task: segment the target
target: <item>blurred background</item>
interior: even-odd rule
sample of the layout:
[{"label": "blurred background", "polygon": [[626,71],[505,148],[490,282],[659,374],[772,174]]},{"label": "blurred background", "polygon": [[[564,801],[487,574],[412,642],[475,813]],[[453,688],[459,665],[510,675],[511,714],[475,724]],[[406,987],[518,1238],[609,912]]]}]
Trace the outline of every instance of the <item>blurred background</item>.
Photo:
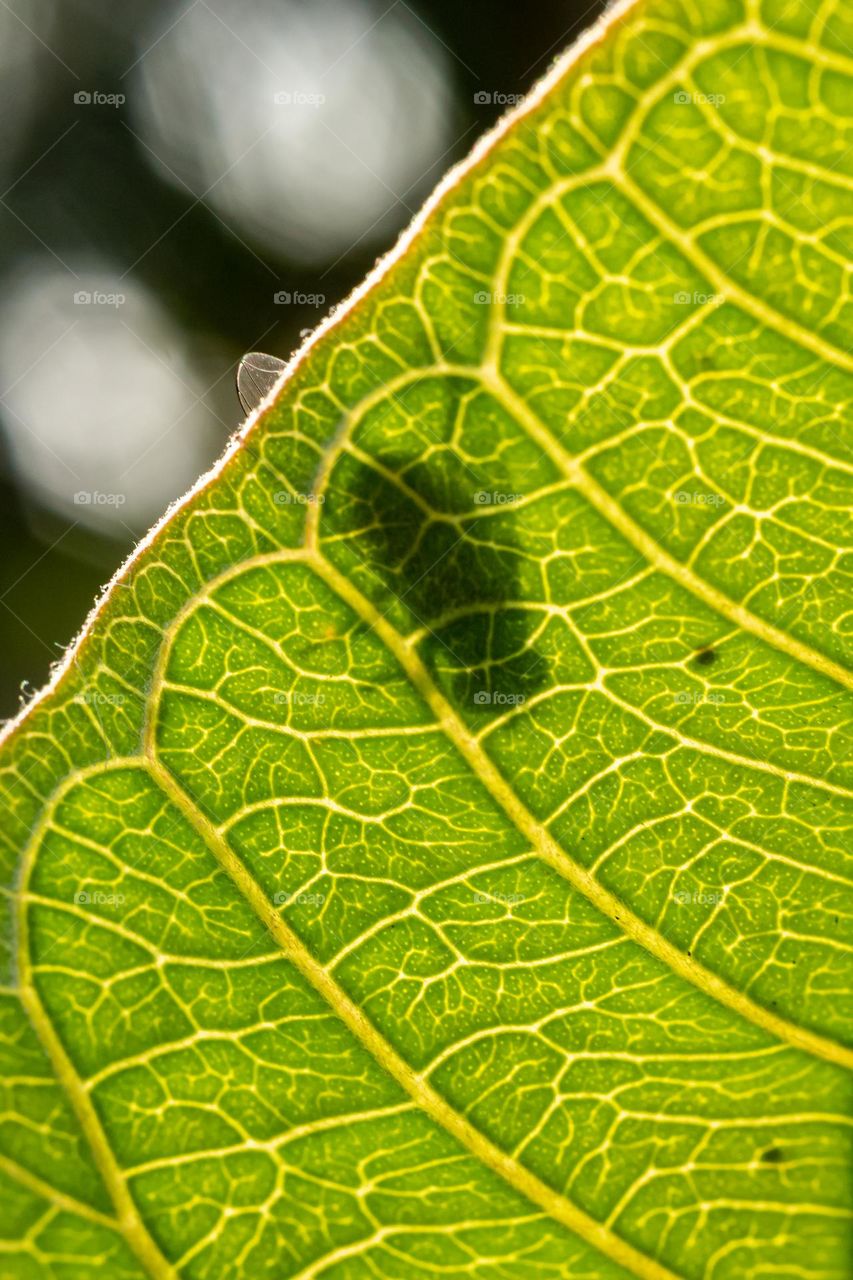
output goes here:
[{"label": "blurred background", "polygon": [[375,0],[0,0],[0,720],[14,714],[80,628],[96,594],[149,526],[217,457],[242,419],[234,388],[235,367],[243,352],[260,348],[285,358],[391,245],[446,169],[545,72],[558,52],[599,15],[601,0]]}]

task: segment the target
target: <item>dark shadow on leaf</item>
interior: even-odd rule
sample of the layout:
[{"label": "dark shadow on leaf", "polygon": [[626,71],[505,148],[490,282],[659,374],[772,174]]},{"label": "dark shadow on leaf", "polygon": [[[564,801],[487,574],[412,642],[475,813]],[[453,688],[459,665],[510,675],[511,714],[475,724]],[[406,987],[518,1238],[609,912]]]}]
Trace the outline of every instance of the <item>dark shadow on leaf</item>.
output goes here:
[{"label": "dark shadow on leaf", "polygon": [[382,454],[380,469],[346,454],[337,464],[320,525],[325,550],[389,618],[406,634],[418,633],[420,654],[444,693],[468,715],[501,715],[548,684],[552,673],[549,661],[533,644],[544,615],[517,604],[531,597],[530,587],[539,568],[520,550],[510,483],[496,475],[492,466],[478,470],[448,449],[441,449],[429,461]]}]

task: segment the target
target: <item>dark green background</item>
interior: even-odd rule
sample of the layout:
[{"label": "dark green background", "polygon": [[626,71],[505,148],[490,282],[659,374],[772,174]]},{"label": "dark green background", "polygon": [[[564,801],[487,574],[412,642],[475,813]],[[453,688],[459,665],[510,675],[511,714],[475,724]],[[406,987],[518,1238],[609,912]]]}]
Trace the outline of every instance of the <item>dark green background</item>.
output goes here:
[{"label": "dark green background", "polygon": [[[62,258],[79,256],[94,248],[124,271],[193,201],[158,178],[122,121],[122,110],[74,111],[74,69],[85,83],[112,87],[133,59],[140,21],[158,20],[158,4],[124,0],[58,0],[49,37],[53,72],[17,145],[9,192],[0,208],[0,274],[5,282],[24,263],[53,249]],[[0,404],[0,718],[16,713],[23,691],[37,688],[82,623],[96,594],[134,544],[130,533],[124,542],[105,539],[39,508],[18,487],[8,459],[7,434],[14,427]],[[133,273],[154,292],[181,330],[217,338],[225,375],[269,324],[263,347],[285,358],[298,344],[300,328],[316,323],[317,312],[273,305],[267,270],[199,203],[143,259]],[[509,0],[420,0],[409,7],[450,51],[449,137],[456,140],[446,162],[460,159],[504,108],[474,104],[474,93],[485,88],[511,94],[525,91],[543,74],[559,51],[600,13],[601,1],[544,0],[528,5]],[[353,248],[331,271],[264,254],[294,290],[324,293],[330,305],[346,295],[374,263],[378,246]],[[10,0],[10,7],[29,40],[40,41],[40,11],[22,0]],[[14,85],[0,83],[0,110],[14,117]],[[397,231],[410,220],[407,208],[388,194]],[[215,423],[211,462],[225,444],[227,432]],[[44,155],[75,119],[79,125]],[[379,19],[390,7],[378,0],[375,11]],[[234,396],[233,427],[242,418]],[[39,334],[32,335],[34,357],[39,354]],[[162,449],[162,466],[169,466],[169,448]],[[393,244],[393,230],[379,250]]]}]

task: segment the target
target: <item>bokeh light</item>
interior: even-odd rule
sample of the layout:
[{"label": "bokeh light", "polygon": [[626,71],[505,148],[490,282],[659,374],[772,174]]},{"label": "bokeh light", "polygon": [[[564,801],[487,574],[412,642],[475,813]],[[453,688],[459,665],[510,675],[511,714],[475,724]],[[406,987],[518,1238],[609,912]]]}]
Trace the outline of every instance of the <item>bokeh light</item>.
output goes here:
[{"label": "bokeh light", "polygon": [[13,9],[0,3],[0,180],[17,179],[13,167],[40,96],[56,61],[56,56],[36,29],[46,34],[49,40],[54,27],[55,12],[52,0],[24,0]]},{"label": "bokeh light", "polygon": [[393,6],[381,17],[358,0],[262,1],[248,6],[240,0],[211,0],[158,16],[165,35],[151,29],[141,40],[151,46],[138,63],[129,103],[149,157],[167,180],[185,186],[266,248],[311,262],[323,262],[363,238],[382,239],[399,202],[415,206],[449,140],[447,64],[441,45],[402,5]]},{"label": "bokeh light", "polygon": [[[412,217],[439,178],[503,112],[502,102],[529,87],[576,30],[588,24],[604,0],[539,0],[534,13],[516,0],[163,0],[0,0],[0,544],[0,718],[17,710],[22,686],[35,689],[85,618],[100,588],[154,521],[213,463],[244,416],[235,393],[234,374],[244,352],[261,350],[287,360],[304,336],[359,283]],[[73,302],[79,292],[125,295],[119,305]]]},{"label": "bokeh light", "polygon": [[79,269],[77,281],[59,267],[37,266],[9,282],[0,317],[0,384],[3,388],[2,417],[9,453],[21,486],[42,505],[107,534],[140,533],[195,480],[211,454],[211,414],[201,400],[205,389],[180,333],[147,288],[100,268]]}]

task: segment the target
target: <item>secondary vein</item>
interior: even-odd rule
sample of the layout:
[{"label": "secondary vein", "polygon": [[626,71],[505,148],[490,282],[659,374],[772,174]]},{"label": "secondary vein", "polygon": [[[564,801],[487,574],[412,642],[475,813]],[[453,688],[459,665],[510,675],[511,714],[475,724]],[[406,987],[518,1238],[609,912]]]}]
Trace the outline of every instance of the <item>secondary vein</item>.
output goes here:
[{"label": "secondary vein", "polygon": [[284,953],[385,1071],[393,1077],[422,1110],[486,1166],[557,1221],[642,1280],[679,1280],[675,1273],[643,1253],[572,1203],[491,1141],[413,1069],[278,914],[265,892],[196,803],[158,758],[149,754],[147,763],[153,779],[205,841],[208,848]]},{"label": "secondary vein", "polygon": [[445,733],[499,805],[542,858],[633,939],[687,981],[769,1033],[812,1055],[853,1068],[853,1053],[843,1045],[806,1028],[799,1027],[750,998],[668,940],[595,879],[589,871],[569,857],[547,829],[535,819],[432,681],[419,655],[388,621],[335,566],[318,554],[314,557],[317,572],[386,644],[432,710]]}]

